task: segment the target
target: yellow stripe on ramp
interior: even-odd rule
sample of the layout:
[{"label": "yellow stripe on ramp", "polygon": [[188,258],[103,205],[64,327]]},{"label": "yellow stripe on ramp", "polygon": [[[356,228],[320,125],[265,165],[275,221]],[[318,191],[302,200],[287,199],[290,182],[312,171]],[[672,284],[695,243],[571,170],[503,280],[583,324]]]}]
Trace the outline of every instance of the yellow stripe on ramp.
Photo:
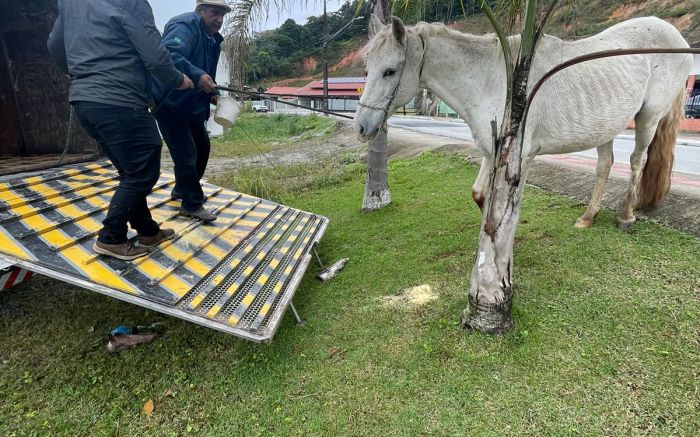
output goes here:
[{"label": "yellow stripe on ramp", "polygon": [[9,235],[7,233],[4,229],[0,228],[0,252],[9,255],[22,259],[27,261],[32,259],[30,252],[26,251],[22,245]]}]

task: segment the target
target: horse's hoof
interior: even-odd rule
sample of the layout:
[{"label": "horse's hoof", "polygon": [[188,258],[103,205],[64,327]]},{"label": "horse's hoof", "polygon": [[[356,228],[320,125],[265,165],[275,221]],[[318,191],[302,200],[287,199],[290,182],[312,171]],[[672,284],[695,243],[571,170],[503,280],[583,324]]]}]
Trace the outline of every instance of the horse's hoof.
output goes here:
[{"label": "horse's hoof", "polygon": [[574,223],[575,228],[582,229],[584,229],[589,228],[592,224],[592,220],[584,219],[580,218],[576,220],[575,225]]},{"label": "horse's hoof", "polygon": [[617,228],[621,231],[630,233],[634,231],[634,227],[635,221],[631,221],[629,222],[618,222],[617,224]]}]

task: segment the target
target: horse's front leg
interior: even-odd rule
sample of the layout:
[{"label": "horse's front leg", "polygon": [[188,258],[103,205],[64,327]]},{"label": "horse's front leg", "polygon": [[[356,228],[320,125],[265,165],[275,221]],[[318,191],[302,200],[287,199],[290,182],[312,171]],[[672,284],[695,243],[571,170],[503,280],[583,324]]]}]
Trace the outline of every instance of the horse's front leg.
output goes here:
[{"label": "horse's front leg", "polygon": [[596,168],[596,177],[594,189],[592,193],[589,205],[585,213],[575,222],[575,227],[580,228],[586,228],[590,227],[599,211],[607,180],[614,161],[613,148],[613,140],[603,145],[597,147],[598,158]]},{"label": "horse's front leg", "polygon": [[486,198],[488,187],[488,179],[491,169],[492,164],[490,158],[484,157],[482,161],[478,175],[475,182],[472,187],[472,197],[475,202],[483,212],[484,203]]}]

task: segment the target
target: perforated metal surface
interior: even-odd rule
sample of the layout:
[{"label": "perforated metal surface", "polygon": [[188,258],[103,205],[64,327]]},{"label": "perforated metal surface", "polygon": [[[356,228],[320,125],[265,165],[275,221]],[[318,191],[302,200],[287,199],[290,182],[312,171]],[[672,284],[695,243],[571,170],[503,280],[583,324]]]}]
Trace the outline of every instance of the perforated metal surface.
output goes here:
[{"label": "perforated metal surface", "polygon": [[169,194],[175,180],[171,174],[162,174],[148,201],[153,217],[161,226],[175,229],[176,237],[154,248],[148,256],[129,262],[94,254],[91,249],[118,181],[115,170],[108,162],[63,167],[60,171],[0,182],[0,257],[34,271],[127,301],[256,341],[270,340],[309,262],[311,250],[323,235],[328,222],[326,218],[244,194],[207,184],[203,186],[207,201],[205,206],[217,214],[218,219],[210,224],[183,218],[177,214],[179,202],[170,199]]}]

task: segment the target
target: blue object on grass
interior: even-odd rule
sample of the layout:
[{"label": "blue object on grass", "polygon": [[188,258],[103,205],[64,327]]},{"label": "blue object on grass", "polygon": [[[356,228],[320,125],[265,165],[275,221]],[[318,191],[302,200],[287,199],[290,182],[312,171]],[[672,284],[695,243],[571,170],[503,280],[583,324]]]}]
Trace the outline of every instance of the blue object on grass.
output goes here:
[{"label": "blue object on grass", "polygon": [[124,325],[120,325],[112,330],[111,333],[112,335],[121,334],[129,335],[132,334],[132,328],[129,327]]}]

